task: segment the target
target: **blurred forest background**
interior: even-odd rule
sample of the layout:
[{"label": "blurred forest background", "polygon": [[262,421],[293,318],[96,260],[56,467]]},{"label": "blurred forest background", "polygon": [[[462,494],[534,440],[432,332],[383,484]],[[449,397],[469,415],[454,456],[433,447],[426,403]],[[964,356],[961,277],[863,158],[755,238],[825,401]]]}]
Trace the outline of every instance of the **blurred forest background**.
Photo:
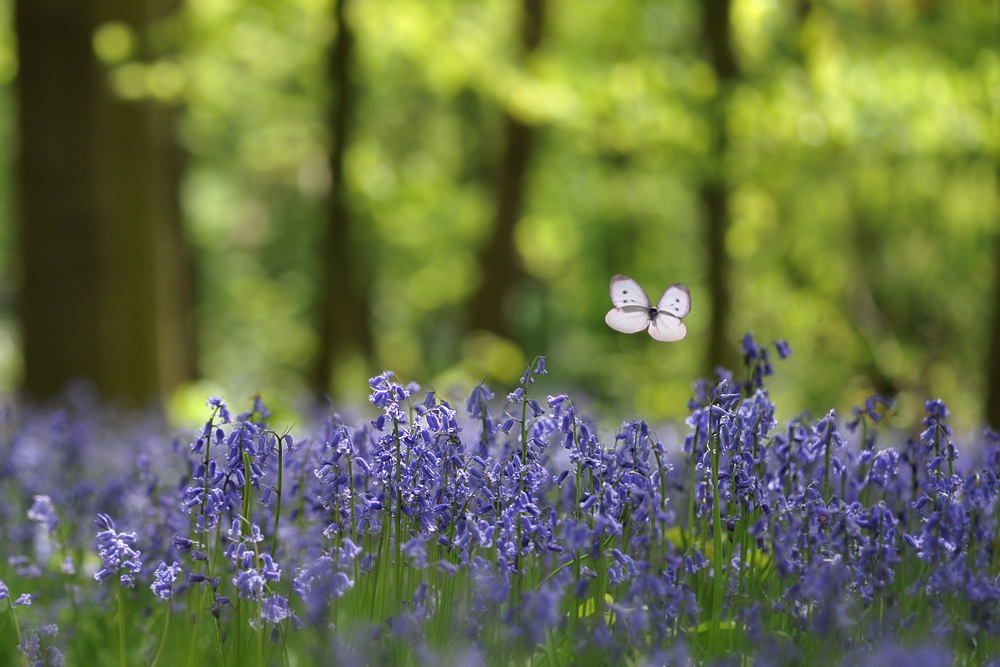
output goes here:
[{"label": "blurred forest background", "polygon": [[[223,393],[237,406],[255,392],[289,411],[308,394],[362,401],[366,378],[385,368],[443,390],[486,379],[497,388],[510,387],[535,354],[547,355],[553,385],[584,393],[618,418],[683,416],[692,381],[718,364],[739,365],[738,340],[749,329],[763,342],[786,337],[795,351],[771,385],[786,419],[799,410],[847,409],[875,390],[898,395],[898,423],[916,423],[925,398],[944,397],[964,426],[1000,421],[1000,332],[996,319],[1000,246],[1000,4],[977,0],[0,0],[0,389],[46,400],[76,376],[91,378],[104,395],[137,405],[162,395],[176,417],[201,416],[206,393]],[[653,300],[673,281],[689,285],[693,302],[686,341],[668,345],[611,331],[603,321],[615,272],[637,278]]]}]

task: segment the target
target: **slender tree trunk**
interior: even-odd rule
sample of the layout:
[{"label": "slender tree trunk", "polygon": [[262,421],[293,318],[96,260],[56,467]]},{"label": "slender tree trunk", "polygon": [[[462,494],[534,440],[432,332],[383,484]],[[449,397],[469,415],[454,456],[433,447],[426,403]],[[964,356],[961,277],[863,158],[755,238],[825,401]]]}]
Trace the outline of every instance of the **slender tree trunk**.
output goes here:
[{"label": "slender tree trunk", "polygon": [[[188,155],[180,140],[183,107],[178,103],[150,104],[151,139],[155,165],[152,210],[158,214],[154,240],[156,276],[156,297],[159,338],[158,351],[161,386],[166,390],[198,377],[195,311],[195,267],[184,229],[184,217],[180,194],[182,180],[187,164]],[[183,8],[184,0],[145,0],[148,4],[148,23],[152,25],[165,20],[173,20]],[[147,39],[144,49],[147,58],[159,56]]]},{"label": "slender tree trunk", "polygon": [[[504,119],[504,149],[496,180],[496,194],[497,204],[492,236],[483,249],[480,259],[482,281],[471,302],[471,325],[473,329],[481,329],[507,336],[511,335],[511,324],[505,314],[505,302],[524,273],[514,243],[515,228],[522,214],[527,186],[527,175],[533,151],[535,132],[530,125],[508,113]],[[522,35],[523,52],[526,57],[536,51],[542,39],[545,15],[545,0],[523,0]]]},{"label": "slender tree trunk", "polygon": [[713,141],[706,170],[699,191],[705,221],[708,262],[708,284],[712,302],[707,361],[707,369],[711,370],[718,366],[732,367],[736,359],[735,348],[728,332],[731,310],[730,264],[725,245],[725,238],[730,222],[728,194],[731,186],[726,172],[728,140],[726,117],[729,96],[740,74],[731,46],[730,0],[704,0],[702,31],[704,44],[718,81],[718,91],[706,110],[712,127]]},{"label": "slender tree trunk", "polygon": [[710,371],[719,366],[732,369],[735,358],[734,346],[730,339],[728,329],[731,310],[730,265],[725,246],[725,237],[729,223],[728,200],[728,186],[724,179],[712,179],[701,183],[700,194],[705,219],[708,256],[708,285],[711,298],[711,305],[707,369]]},{"label": "slender tree trunk", "polygon": [[[102,390],[113,396],[127,396],[144,399],[159,390],[158,340],[155,263],[155,231],[162,213],[151,205],[156,195],[155,164],[152,143],[151,102],[118,100],[107,76],[100,76],[95,130],[96,134],[95,168],[100,209],[102,324]],[[142,42],[149,22],[145,2],[132,0],[95,0],[95,25],[115,20],[128,24],[139,38],[139,58],[145,55]]]},{"label": "slender tree trunk", "polygon": [[181,107],[160,105],[153,109],[153,150],[158,157],[157,190],[157,206],[163,215],[162,224],[156,226],[156,237],[154,241],[157,291],[157,316],[160,339],[158,344],[161,385],[164,389],[171,389],[184,382],[198,377],[195,311],[195,289],[196,271],[184,229],[184,219],[180,196],[180,188],[187,161],[187,154],[179,140],[181,120]]},{"label": "slender tree trunk", "polygon": [[100,371],[100,347],[99,256],[99,213],[93,159],[97,137],[93,129],[97,114],[98,76],[92,57],[91,37],[93,29],[90,3],[70,0],[58,1],[18,0],[15,10],[19,65],[17,84],[21,145],[18,167],[21,247],[25,276],[19,304],[23,332],[27,390],[38,397],[48,397],[60,391],[68,380],[78,377],[98,378]]},{"label": "slender tree trunk", "polygon": [[155,107],[151,101],[127,102],[118,99],[110,88],[105,68],[97,62],[91,47],[94,30],[105,21],[116,20],[128,24],[142,40],[151,24],[148,5],[134,0],[22,0],[16,5],[20,68],[18,83],[22,146],[19,174],[22,249],[26,282],[19,302],[24,330],[27,391],[40,399],[56,394],[73,378],[89,378],[105,395],[137,405],[170,389],[188,374],[179,360],[189,356],[183,336],[167,336],[187,314],[162,307],[178,284],[168,280],[181,249],[160,244],[179,230],[176,179],[171,180],[155,138]]},{"label": "slender tree trunk", "polygon": [[[985,418],[988,425],[1000,433],[1000,234],[994,241],[994,263],[993,310],[986,357],[987,388],[985,406]],[[998,184],[1000,184],[1000,165],[997,169]]]},{"label": "slender tree trunk", "polygon": [[329,112],[329,129],[331,137],[330,161],[331,183],[327,204],[327,222],[322,249],[322,282],[318,306],[320,340],[318,353],[312,376],[313,391],[320,395],[328,391],[333,373],[337,365],[351,355],[371,356],[373,347],[370,324],[370,307],[360,284],[356,248],[353,237],[351,215],[345,178],[345,157],[353,116],[356,92],[351,76],[354,58],[354,35],[344,12],[349,0],[335,0],[334,10],[337,29],[329,54],[328,75],[334,97]]}]

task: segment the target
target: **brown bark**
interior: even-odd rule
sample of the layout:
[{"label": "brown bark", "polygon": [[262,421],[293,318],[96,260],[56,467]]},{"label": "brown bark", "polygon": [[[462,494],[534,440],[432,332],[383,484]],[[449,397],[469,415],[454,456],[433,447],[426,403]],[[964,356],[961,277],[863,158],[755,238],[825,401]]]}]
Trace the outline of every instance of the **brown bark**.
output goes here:
[{"label": "brown bark", "polygon": [[730,222],[729,199],[730,184],[726,171],[728,140],[726,113],[729,95],[739,76],[739,71],[731,43],[730,0],[706,0],[703,5],[702,35],[705,48],[719,84],[719,90],[706,109],[712,127],[713,141],[708,158],[708,163],[699,191],[704,216],[708,265],[708,283],[712,304],[706,365],[709,372],[717,366],[733,367],[737,359],[735,347],[729,336],[729,324],[731,312],[730,263],[725,247],[725,238]]},{"label": "brown bark", "polygon": [[[98,82],[100,89],[94,129],[98,137],[94,158],[100,210],[102,337],[102,362],[101,389],[113,396],[128,396],[143,400],[159,389],[159,373],[157,353],[156,291],[155,273],[154,228],[162,221],[152,219],[162,214],[150,205],[155,195],[154,158],[151,142],[152,130],[149,103],[117,101],[106,77],[100,76]],[[125,0],[96,0],[95,24],[116,19],[129,24],[140,38],[147,23],[144,3]]]},{"label": "brown bark", "polygon": [[157,225],[154,246],[156,251],[157,315],[160,340],[158,346],[161,388],[168,389],[198,377],[195,311],[195,268],[185,233],[180,195],[180,187],[187,161],[187,154],[180,143],[181,108],[174,106],[159,106],[153,109],[153,149],[157,156],[159,191],[164,224]]},{"label": "brown bark", "polygon": [[[986,382],[985,419],[988,425],[993,429],[1000,432],[1000,235],[994,241],[994,264],[993,309],[992,318],[987,345],[986,366]],[[1000,166],[997,170],[998,185],[1000,183]]]},{"label": "brown bark", "polygon": [[70,379],[90,378],[105,395],[137,405],[169,389],[188,374],[178,360],[190,355],[190,339],[168,335],[187,314],[163,308],[168,296],[175,293],[178,283],[169,280],[181,249],[180,244],[166,245],[179,228],[176,174],[164,167],[164,152],[173,150],[172,134],[156,142],[157,118],[154,103],[117,100],[109,85],[105,68],[97,62],[90,43],[95,29],[104,21],[117,20],[129,24],[140,38],[147,33],[151,21],[147,4],[127,0],[20,0],[16,8],[20,66],[18,85],[22,148],[19,166],[20,232],[26,277],[19,305],[24,329],[27,391],[40,399],[55,395]]},{"label": "brown bark", "polygon": [[348,0],[336,0],[334,10],[337,29],[329,52],[328,77],[334,95],[328,118],[331,141],[329,160],[331,183],[327,201],[327,222],[322,249],[322,284],[318,305],[320,341],[318,354],[312,375],[313,390],[319,396],[328,391],[332,374],[338,363],[352,353],[371,358],[373,344],[370,325],[370,307],[359,283],[356,247],[352,232],[352,219],[345,179],[345,158],[355,106],[356,91],[351,75],[354,59],[354,34],[344,14]]},{"label": "brown bark", "polygon": [[101,358],[94,352],[100,347],[99,266],[99,215],[92,158],[97,137],[91,129],[96,121],[98,88],[91,48],[92,21],[88,2],[20,0],[16,3],[15,27],[18,35],[19,75],[17,81],[20,123],[21,151],[18,165],[21,251],[24,265],[24,285],[18,302],[23,330],[27,390],[40,397],[51,396],[59,391],[72,377],[98,377]]},{"label": "brown bark", "polygon": [[[527,177],[535,141],[535,131],[530,125],[508,113],[504,117],[504,148],[496,179],[495,191],[497,204],[491,238],[484,247],[480,257],[482,280],[471,302],[471,327],[509,336],[511,332],[511,324],[505,316],[505,301],[523,276],[523,269],[514,242],[514,233],[523,211],[527,187]],[[521,33],[523,51],[525,57],[538,49],[543,35],[545,12],[544,0],[524,0]]]},{"label": "brown bark", "polygon": [[725,247],[725,236],[729,221],[727,183],[723,180],[707,180],[701,185],[700,194],[705,219],[708,257],[708,284],[711,301],[707,371],[720,366],[732,369],[736,360],[734,346],[729,336],[728,328],[731,310],[730,267]]},{"label": "brown bark", "polygon": [[[150,104],[151,146],[155,169],[153,176],[155,185],[151,209],[159,214],[155,225],[156,313],[159,338],[157,349],[161,388],[168,391],[183,382],[198,378],[195,312],[195,268],[184,229],[184,217],[180,195],[181,184],[187,164],[188,155],[180,140],[182,109],[180,104]],[[148,0],[148,25],[175,18],[183,8],[183,0]],[[146,43],[143,48],[147,59],[158,56],[151,44]]]}]

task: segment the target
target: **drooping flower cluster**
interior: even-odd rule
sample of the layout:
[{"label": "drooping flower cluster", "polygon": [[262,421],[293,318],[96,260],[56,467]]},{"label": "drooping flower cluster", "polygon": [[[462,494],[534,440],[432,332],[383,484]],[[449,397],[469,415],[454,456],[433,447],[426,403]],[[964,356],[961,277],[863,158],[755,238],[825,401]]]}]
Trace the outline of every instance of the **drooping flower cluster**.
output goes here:
[{"label": "drooping flower cluster", "polygon": [[114,521],[107,514],[100,514],[95,522],[100,529],[97,535],[97,548],[102,564],[102,569],[94,575],[98,583],[102,583],[105,579],[114,575],[118,577],[120,585],[130,588],[135,585],[135,577],[141,569],[140,552],[133,548],[137,539],[136,532],[116,532]]}]

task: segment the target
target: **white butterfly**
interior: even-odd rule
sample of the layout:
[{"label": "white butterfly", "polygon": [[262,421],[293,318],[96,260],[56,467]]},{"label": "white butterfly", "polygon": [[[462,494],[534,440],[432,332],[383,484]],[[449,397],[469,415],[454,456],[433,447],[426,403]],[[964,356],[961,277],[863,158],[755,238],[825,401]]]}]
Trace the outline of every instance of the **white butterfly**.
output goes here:
[{"label": "white butterfly", "polygon": [[636,281],[620,274],[612,277],[610,285],[610,295],[615,308],[607,313],[605,321],[611,328],[624,333],[635,333],[646,329],[654,339],[666,342],[678,341],[686,337],[686,328],[681,319],[689,313],[691,304],[689,289],[684,284],[674,284],[667,288],[655,308]]}]

